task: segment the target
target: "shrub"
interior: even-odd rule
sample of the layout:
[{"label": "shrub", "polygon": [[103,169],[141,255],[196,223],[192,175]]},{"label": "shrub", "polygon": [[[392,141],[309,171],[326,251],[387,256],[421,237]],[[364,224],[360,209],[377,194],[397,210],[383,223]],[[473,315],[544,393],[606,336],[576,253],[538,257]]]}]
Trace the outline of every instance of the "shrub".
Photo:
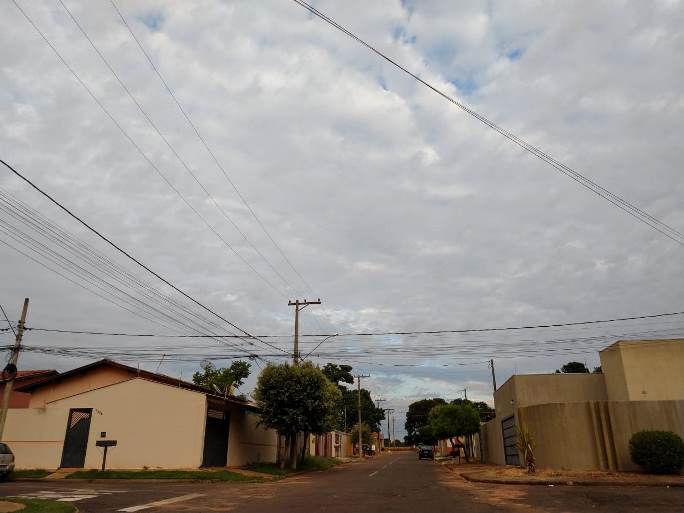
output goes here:
[{"label": "shrub", "polygon": [[678,473],[684,465],[684,442],[680,436],[670,431],[646,431],[636,432],[631,438],[629,444],[632,461],[643,468],[649,473],[660,474],[671,474]]}]

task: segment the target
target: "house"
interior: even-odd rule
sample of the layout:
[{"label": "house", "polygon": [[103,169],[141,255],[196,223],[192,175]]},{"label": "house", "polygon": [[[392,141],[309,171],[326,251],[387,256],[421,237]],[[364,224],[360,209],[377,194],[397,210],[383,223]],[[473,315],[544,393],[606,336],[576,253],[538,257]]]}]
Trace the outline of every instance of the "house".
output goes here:
[{"label": "house", "polygon": [[352,456],[351,434],[340,431],[332,431],[322,435],[310,435],[309,442],[309,454],[313,456],[332,457],[338,458]]},{"label": "house", "polygon": [[529,429],[536,443],[535,455],[538,468],[636,470],[629,454],[629,439],[636,432],[642,430],[669,430],[684,436],[684,339],[619,341],[599,352],[602,373],[513,375],[494,394],[496,417],[482,426],[481,437],[483,461],[500,464],[518,465],[522,461],[516,446],[518,427]]},{"label": "house", "polygon": [[[27,408],[29,404],[30,394],[25,392],[18,391],[18,388],[44,379],[59,373],[55,370],[26,370],[24,371],[18,371],[14,379],[9,404],[9,408]],[[7,380],[0,380],[0,398],[3,395]]]},{"label": "house", "polygon": [[258,409],[251,403],[231,397],[218,396],[208,389],[171,377],[138,369],[105,359],[59,374],[53,374],[19,387],[17,391],[30,395],[28,406],[9,410],[3,441],[10,445],[15,454],[17,468],[100,468],[103,449],[96,444],[102,440],[116,440],[116,446],[110,449],[107,456],[107,467],[120,469],[153,468],[184,468],[238,466],[257,461],[275,461],[277,446],[277,433],[259,425]]}]

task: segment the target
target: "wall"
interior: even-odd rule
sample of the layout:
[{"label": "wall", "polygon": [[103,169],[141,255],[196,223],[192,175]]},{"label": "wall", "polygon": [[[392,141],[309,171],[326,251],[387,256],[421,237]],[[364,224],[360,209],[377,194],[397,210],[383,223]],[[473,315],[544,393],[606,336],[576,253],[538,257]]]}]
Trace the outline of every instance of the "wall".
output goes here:
[{"label": "wall", "polygon": [[505,461],[501,423],[502,418],[496,417],[481,426],[480,435],[482,447],[482,462],[505,465]]},{"label": "wall", "polygon": [[636,341],[620,341],[601,351],[600,356],[603,372],[605,376],[609,399],[617,401],[674,400],[684,400],[684,339]]},{"label": "wall", "polygon": [[116,383],[119,383],[136,377],[126,370],[107,366],[97,368],[86,371],[82,374],[73,375],[63,381],[57,381],[37,389],[31,393],[31,397],[29,405],[30,408],[39,408],[43,407],[48,403],[55,400],[79,394],[85,391],[92,390]]},{"label": "wall", "polygon": [[85,464],[85,468],[101,468],[102,451],[95,444],[101,432],[106,432],[106,439],[117,439],[119,444],[108,452],[107,467],[120,469],[149,467],[154,468],[196,468],[201,464],[206,404],[205,395],[137,378],[48,403],[45,408],[9,411],[6,440],[15,453],[17,468],[56,468],[60,466],[64,436],[70,408],[93,408]]},{"label": "wall", "polygon": [[536,442],[535,454],[538,468],[559,469],[612,469],[624,471],[639,470],[631,461],[629,453],[629,438],[639,430],[650,429],[673,431],[684,437],[684,401],[613,401],[587,402],[544,404],[520,408],[518,418],[532,433]]},{"label": "wall", "polygon": [[256,413],[247,411],[235,405],[230,411],[230,423],[228,457],[228,466],[236,467],[255,462],[276,462],[278,438],[276,431],[258,425],[260,418]]}]

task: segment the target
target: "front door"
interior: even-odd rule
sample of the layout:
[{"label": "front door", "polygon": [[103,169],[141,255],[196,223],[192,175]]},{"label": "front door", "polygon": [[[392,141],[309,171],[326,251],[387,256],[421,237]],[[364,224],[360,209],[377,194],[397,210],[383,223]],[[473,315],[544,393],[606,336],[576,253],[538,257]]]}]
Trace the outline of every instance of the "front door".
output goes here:
[{"label": "front door", "polygon": [[88,439],[92,413],[92,409],[71,409],[69,415],[64,443],[61,465],[62,468],[80,468],[84,467]]},{"label": "front door", "polygon": [[207,414],[204,443],[203,460],[202,467],[224,467],[227,463],[228,440],[229,434],[229,413],[219,410],[209,409]]}]

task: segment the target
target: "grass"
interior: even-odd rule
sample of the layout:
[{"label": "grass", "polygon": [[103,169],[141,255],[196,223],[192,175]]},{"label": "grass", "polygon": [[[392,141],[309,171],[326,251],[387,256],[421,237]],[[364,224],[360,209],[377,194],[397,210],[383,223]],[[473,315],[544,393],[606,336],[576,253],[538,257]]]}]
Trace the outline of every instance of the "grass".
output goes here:
[{"label": "grass", "polygon": [[107,470],[105,471],[93,470],[76,471],[65,478],[70,479],[182,479],[193,480],[257,482],[262,480],[261,478],[248,476],[226,470],[209,470],[205,471],[199,470],[186,471],[180,470]]},{"label": "grass", "polygon": [[73,513],[77,511],[73,505],[68,503],[49,500],[16,498],[11,497],[0,499],[2,500],[6,500],[10,502],[20,503],[25,505],[25,508],[20,510],[23,513]]},{"label": "grass", "polygon": [[298,464],[296,471],[288,468],[282,469],[275,463],[257,463],[246,466],[247,470],[280,476],[284,476],[296,472],[305,471],[326,470],[342,463],[342,461],[336,458],[332,458],[316,456],[307,456],[303,461]]},{"label": "grass", "polygon": [[28,469],[24,470],[15,470],[10,474],[9,479],[24,478],[42,478],[47,476],[51,474],[51,472],[44,469]]}]

